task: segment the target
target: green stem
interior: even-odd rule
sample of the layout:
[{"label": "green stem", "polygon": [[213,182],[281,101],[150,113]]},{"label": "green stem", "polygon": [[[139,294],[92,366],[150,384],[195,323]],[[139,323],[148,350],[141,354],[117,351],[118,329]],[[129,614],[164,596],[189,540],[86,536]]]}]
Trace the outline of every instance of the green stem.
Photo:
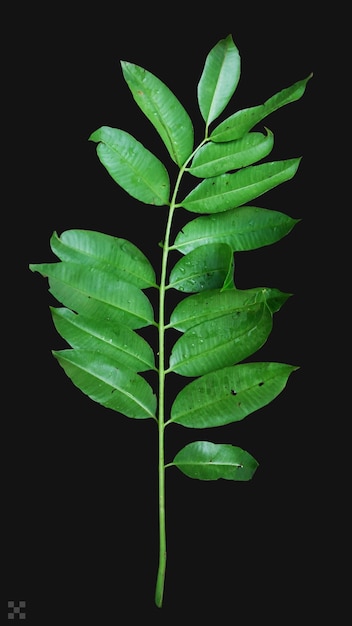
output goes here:
[{"label": "green stem", "polygon": [[[169,213],[166,228],[163,248],[159,295],[159,321],[158,325],[159,335],[159,395],[158,418],[158,433],[159,449],[158,460],[159,492],[159,561],[155,593],[155,604],[161,609],[163,602],[167,556],[166,533],[165,506],[165,444],[164,435],[165,427],[169,422],[165,420],[164,408],[165,392],[165,377],[167,373],[165,366],[165,331],[168,326],[165,322],[165,300],[168,257],[170,249],[170,238],[172,221],[175,209],[177,209],[176,198],[182,177],[186,169],[187,165],[191,160],[196,151],[195,150],[184,165],[180,169],[176,182],[170,205]],[[200,145],[206,142],[205,138]]]}]

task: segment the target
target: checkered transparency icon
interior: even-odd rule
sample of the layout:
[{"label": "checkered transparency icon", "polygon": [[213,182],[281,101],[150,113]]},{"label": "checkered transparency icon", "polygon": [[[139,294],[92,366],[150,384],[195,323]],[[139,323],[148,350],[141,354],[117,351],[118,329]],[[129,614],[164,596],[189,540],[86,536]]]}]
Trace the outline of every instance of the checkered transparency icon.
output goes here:
[{"label": "checkered transparency icon", "polygon": [[26,605],[26,601],[21,600],[21,601],[16,602],[12,600],[11,600],[9,601],[8,602],[8,620],[13,620],[17,619],[24,620],[26,619],[26,611],[25,613]]}]

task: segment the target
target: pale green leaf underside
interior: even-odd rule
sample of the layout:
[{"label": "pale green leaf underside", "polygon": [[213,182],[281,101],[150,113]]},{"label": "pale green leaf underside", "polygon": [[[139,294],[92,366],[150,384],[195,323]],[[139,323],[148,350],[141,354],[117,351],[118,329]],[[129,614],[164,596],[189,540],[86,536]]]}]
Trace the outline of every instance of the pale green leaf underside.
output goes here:
[{"label": "pale green leaf underside", "polygon": [[245,310],[249,307],[256,304],[264,303],[271,313],[277,312],[283,305],[291,295],[274,288],[267,288],[260,287],[243,290],[231,289],[222,291],[218,289],[200,293],[185,298],[177,304],[170,316],[170,326],[182,332],[183,332],[203,322],[208,321],[223,315],[228,315],[238,310]]},{"label": "pale green leaf underside", "polygon": [[168,288],[174,288],[183,292],[193,293],[212,289],[221,288],[233,280],[233,274],[234,262],[232,250],[227,244],[209,244],[197,248],[180,259],[174,266],[170,273],[169,283]]},{"label": "pale green leaf underside", "polygon": [[63,261],[69,261],[101,269],[109,272],[113,281],[113,278],[130,283],[142,289],[156,285],[155,271],[146,257],[135,245],[124,239],[89,230],[72,229],[63,232],[60,237],[54,232],[50,240],[51,248],[58,258]]},{"label": "pale green leaf underside", "polygon": [[197,88],[197,92],[199,107],[203,118],[207,126],[215,119],[216,119],[225,108],[236,89],[240,76],[240,57],[239,52],[230,35],[219,41],[211,50],[207,56],[205,63]]},{"label": "pale green leaf underside", "polygon": [[138,374],[126,368],[120,368],[119,364],[105,356],[84,350],[68,349],[70,350],[52,351],[67,375],[78,388],[93,400],[105,407],[121,413],[128,417],[140,419],[155,417],[156,405],[156,398],[149,384]]},{"label": "pale green leaf underside", "polygon": [[176,206],[181,206],[192,212],[201,213],[217,213],[232,209],[252,200],[293,177],[298,169],[301,158],[294,158],[286,160],[270,162],[246,167],[234,173],[225,174],[204,180],[184,198],[184,200]]},{"label": "pale green leaf underside", "polygon": [[207,320],[191,327],[176,341],[171,352],[169,370],[184,376],[196,377],[221,368],[238,363],[258,350],[266,341],[272,329],[272,315],[266,304],[260,303],[255,305],[251,305],[246,308],[236,310],[228,314]]},{"label": "pale green leaf underside", "polygon": [[178,452],[174,458],[172,465],[177,466],[180,471],[190,478],[204,480],[215,480],[220,479],[240,481],[250,480],[253,476],[259,464],[249,453],[238,447],[227,444],[216,444],[206,441],[197,441],[186,445],[183,449]]},{"label": "pale green leaf underside", "polygon": [[250,165],[262,159],[270,153],[273,147],[274,139],[273,134],[267,129],[267,135],[257,132],[248,133],[243,137],[234,141],[223,143],[218,143],[208,142],[197,151],[192,161],[192,165],[186,170],[194,176],[203,178],[212,177],[226,173],[230,171]]},{"label": "pale green leaf underside", "polygon": [[158,78],[150,72],[139,66],[122,60],[121,64],[124,77],[132,93],[134,99],[139,107],[154,126],[162,139],[173,161],[181,167],[190,156],[193,149],[194,132],[191,119],[179,101],[169,88]]},{"label": "pale green leaf underside", "polygon": [[66,307],[91,318],[96,317],[113,323],[116,321],[133,329],[141,328],[153,323],[154,312],[151,303],[145,294],[134,285],[118,280],[108,272],[103,271],[93,267],[86,267],[77,263],[65,262],[60,263],[32,264],[29,269],[37,271],[49,279],[50,291],[55,298]]},{"label": "pale green leaf underside", "polygon": [[200,216],[187,223],[177,235],[172,247],[185,254],[190,252],[199,246],[216,243],[227,243],[233,251],[247,251],[270,245],[278,241],[288,234],[299,221],[281,212],[252,206],[241,206],[218,214],[215,216]]},{"label": "pale green leaf underside", "polygon": [[168,172],[162,162],[130,134],[122,130],[104,126],[92,133],[89,139],[98,143],[97,152],[99,159],[115,182],[125,190],[128,194],[144,203],[159,206],[169,204],[170,184]]},{"label": "pale green leaf underside", "polygon": [[189,428],[204,428],[217,427],[244,419],[248,415],[271,403],[282,391],[286,386],[289,375],[298,368],[294,366],[280,363],[262,362],[255,362],[235,365],[205,375],[191,382],[179,392],[172,406],[170,422],[175,422]]},{"label": "pale green leaf underside", "polygon": [[92,319],[80,314],[76,314],[68,309],[51,307],[51,311],[56,330],[73,348],[87,350],[107,357],[115,362],[116,366],[126,367],[136,372],[143,372],[148,370],[155,369],[154,353],[148,343],[139,335],[128,327],[116,322],[113,324],[97,318]]},{"label": "pale green leaf underside", "polygon": [[238,111],[222,122],[214,129],[210,135],[210,139],[215,142],[225,142],[240,138],[246,133],[250,131],[255,125],[263,120],[271,113],[285,105],[293,102],[301,98],[304,93],[306,86],[312,75],[311,73],[307,78],[299,81],[275,94],[267,100],[264,104],[248,108]]}]

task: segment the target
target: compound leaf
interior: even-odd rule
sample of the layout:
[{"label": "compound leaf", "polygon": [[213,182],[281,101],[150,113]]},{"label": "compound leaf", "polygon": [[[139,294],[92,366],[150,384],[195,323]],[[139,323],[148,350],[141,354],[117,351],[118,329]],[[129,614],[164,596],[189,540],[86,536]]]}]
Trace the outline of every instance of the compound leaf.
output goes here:
[{"label": "compound leaf", "polygon": [[215,142],[225,142],[240,138],[246,133],[250,131],[254,126],[276,110],[287,104],[291,103],[301,98],[304,93],[307,83],[313,75],[312,72],[309,76],[280,91],[267,100],[264,104],[248,108],[238,111],[222,122],[214,129],[210,135],[210,139]]},{"label": "compound leaf", "polygon": [[288,364],[265,362],[255,362],[235,365],[209,373],[191,382],[179,392],[172,406],[170,422],[175,422],[189,428],[205,428],[222,426],[242,419],[273,401],[282,391],[285,387],[290,374],[299,368]]},{"label": "compound leaf", "polygon": [[176,454],[173,461],[170,465],[175,465],[183,473],[190,478],[204,480],[215,480],[220,479],[242,481],[250,480],[253,476],[259,464],[252,455],[238,447],[227,444],[216,444],[206,441],[196,441],[187,445]]},{"label": "compound leaf", "polygon": [[160,160],[131,135],[123,130],[103,126],[90,135],[89,139],[98,143],[97,148],[98,157],[111,176],[128,194],[144,203],[159,206],[169,204],[170,182],[167,170]]},{"label": "compound leaf", "polygon": [[211,50],[207,56],[204,67],[197,88],[197,92],[199,107],[203,118],[207,126],[215,119],[216,119],[225,108],[236,89],[240,76],[240,57],[239,52],[230,34],[224,39],[220,40]]},{"label": "compound leaf", "polygon": [[149,261],[145,256],[135,245],[124,239],[93,231],[76,229],[72,229],[63,232],[60,237],[54,232],[50,240],[51,248],[58,258],[63,261],[69,261],[108,271],[118,279],[132,284],[142,289],[154,286],[156,281],[155,272]]},{"label": "compound leaf", "polygon": [[227,244],[220,244],[216,243],[198,247],[180,259],[174,266],[170,274],[170,282],[168,286],[184,292],[198,292],[211,289],[220,288],[233,282],[233,272],[234,262],[232,250]]},{"label": "compound leaf", "polygon": [[233,173],[225,174],[204,180],[191,191],[178,206],[182,206],[189,211],[199,213],[216,213],[232,209],[250,201],[293,177],[298,169],[301,158],[294,158],[286,160],[270,162],[249,166]]},{"label": "compound leaf", "polygon": [[209,319],[193,326],[182,335],[175,343],[171,352],[169,370],[184,376],[196,377],[207,373],[239,362],[257,351],[266,341],[272,329],[272,314],[264,302],[242,308],[220,316]]},{"label": "compound leaf", "polygon": [[281,212],[253,206],[241,206],[218,214],[215,218],[211,216],[200,216],[187,223],[177,235],[172,247],[185,254],[204,244],[221,243],[227,243],[233,251],[248,251],[273,244],[288,234],[299,221]]},{"label": "compound leaf", "polygon": [[74,348],[86,350],[100,354],[114,360],[117,365],[126,367],[136,372],[143,372],[148,370],[155,369],[154,353],[148,343],[139,335],[128,327],[118,323],[111,324],[105,320],[94,318],[88,318],[82,314],[77,314],[66,308],[51,308],[52,318],[58,333]]},{"label": "compound leaf", "polygon": [[55,356],[67,375],[80,390],[96,402],[115,411],[121,412],[128,417],[140,419],[155,418],[156,404],[156,397],[146,380],[128,368],[120,368],[118,363],[106,356],[85,350],[67,349],[69,350],[53,351],[53,355]]},{"label": "compound leaf", "polygon": [[272,151],[274,140],[273,133],[267,128],[267,135],[257,132],[249,133],[239,139],[230,142],[222,143],[217,143],[209,142],[202,146],[195,154],[191,166],[187,168],[187,171],[194,176],[203,178],[212,177],[246,166],[253,164],[268,155]]},{"label": "compound leaf", "polygon": [[130,62],[121,61],[123,75],[137,104],[158,132],[164,143],[173,161],[181,167],[192,153],[193,148],[194,132],[192,122],[187,112],[173,93],[162,81],[150,72],[143,68]]}]

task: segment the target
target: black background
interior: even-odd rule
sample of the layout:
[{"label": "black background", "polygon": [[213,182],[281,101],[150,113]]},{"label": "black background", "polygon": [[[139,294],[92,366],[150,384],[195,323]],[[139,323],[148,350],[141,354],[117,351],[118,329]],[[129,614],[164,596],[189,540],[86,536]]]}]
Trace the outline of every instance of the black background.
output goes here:
[{"label": "black background", "polygon": [[[159,8],[103,8],[19,12],[6,20],[9,37],[6,68],[9,141],[5,182],[10,185],[3,238],[4,277],[8,298],[2,309],[6,319],[5,393],[9,400],[3,407],[5,465],[4,522],[4,604],[10,599],[27,601],[27,624],[135,623],[142,617],[165,624],[181,618],[185,624],[244,617],[248,624],[259,617],[284,623],[295,615],[313,619],[327,600],[317,596],[317,582],[323,561],[319,528],[322,505],[321,439],[327,427],[317,406],[322,394],[320,339],[316,323],[316,298],[326,257],[317,215],[321,207],[321,122],[326,65],[322,14],[318,17],[304,5],[296,9],[241,8],[232,3],[226,8],[205,9],[202,15],[173,4]],[[135,421],[98,406],[74,387],[50,353],[64,346],[52,325],[48,304],[53,304],[45,279],[27,269],[29,263],[55,261],[49,245],[50,234],[72,228],[94,229],[133,241],[158,266],[166,218],[166,208],[138,204],[114,183],[100,163],[89,135],[103,124],[129,131],[167,165],[171,163],[158,135],[133,100],[121,72],[119,60],[133,61],[154,73],[169,86],[191,115],[198,141],[202,138],[203,126],[196,99],[196,86],[210,48],[231,33],[242,58],[241,80],[225,115],[261,103],[283,88],[314,73],[302,98],[270,115],[264,123],[274,132],[273,160],[303,156],[296,177],[263,196],[257,204],[303,219],[286,238],[268,248],[236,256],[237,287],[270,286],[295,294],[274,318],[274,330],[257,357],[299,365],[284,391],[272,404],[237,424],[205,432],[194,432],[175,426],[166,431],[166,456],[169,461],[182,445],[197,438],[240,445],[261,463],[250,483],[190,481],[173,467],[166,473],[168,558],[163,609],[154,607],[154,589],[158,560],[157,431],[152,421]]]}]

